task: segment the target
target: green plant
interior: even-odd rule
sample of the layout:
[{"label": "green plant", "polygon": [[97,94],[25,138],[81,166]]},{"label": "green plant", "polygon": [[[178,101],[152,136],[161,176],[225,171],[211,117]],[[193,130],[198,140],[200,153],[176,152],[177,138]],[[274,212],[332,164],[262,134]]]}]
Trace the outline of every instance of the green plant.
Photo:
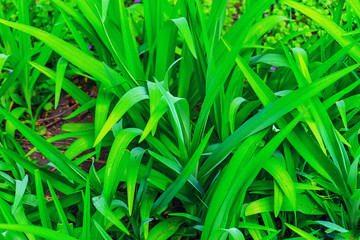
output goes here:
[{"label": "green plant", "polygon": [[[281,2],[311,17],[325,31],[319,31],[300,47],[290,49],[286,44],[263,46],[263,36],[277,24],[286,20],[285,16],[270,16],[263,19],[263,13],[275,4],[275,0],[246,1],[243,14],[227,31],[223,32],[227,1],[214,1],[210,13],[207,17],[199,0],[179,0],[175,2],[149,0],[126,8],[124,1],[77,0],[77,8],[73,9],[60,0],[52,0],[73,35],[77,46],[63,40],[56,35],[25,24],[0,19],[0,24],[33,36],[60,55],[55,71],[38,62],[30,61],[29,65],[55,82],[55,106],[62,88],[82,105],[69,118],[88,110],[95,114],[95,122],[83,124],[70,123],[62,126],[64,134],[45,140],[2,107],[0,112],[8,130],[0,135],[2,164],[0,194],[0,227],[5,238],[34,239],[42,238],[55,239],[274,239],[294,238],[298,235],[306,239],[347,237],[354,238],[359,237],[360,201],[358,178],[359,152],[359,78],[358,74],[360,51],[354,21],[340,22],[344,0],[340,0],[332,20],[306,6],[291,0]],[[66,69],[74,67],[95,81],[99,89],[98,97],[93,100],[66,77]],[[52,163],[42,168],[29,160],[14,136],[15,128]],[[63,155],[51,142],[68,137],[79,137]],[[355,14],[349,18],[358,21],[360,5],[355,1],[347,1],[348,9],[353,9]],[[95,168],[95,161],[105,159],[104,148],[110,151],[103,168]],[[94,162],[86,173],[79,165],[90,158]],[[53,201],[46,201],[44,194],[48,189]],[[93,51],[89,51],[87,39],[93,44]],[[56,171],[50,171],[48,167],[55,167]]]},{"label": "green plant", "polygon": [[[49,48],[42,43],[34,40],[28,35],[18,31],[12,30],[3,24],[0,28],[0,50],[2,58],[1,68],[7,71],[0,76],[1,84],[0,91],[1,105],[10,111],[19,112],[25,107],[27,116],[32,120],[34,127],[36,119],[33,118],[33,108],[36,107],[46,99],[47,95],[51,93],[51,89],[54,82],[50,83],[41,77],[40,71],[32,68],[27,61],[33,61],[43,65],[48,64],[52,55],[53,57],[53,50]],[[67,36],[62,20],[62,16],[57,12],[52,11],[49,7],[50,1],[1,1],[0,18],[5,19],[35,26],[46,30],[57,36],[62,37]]]}]

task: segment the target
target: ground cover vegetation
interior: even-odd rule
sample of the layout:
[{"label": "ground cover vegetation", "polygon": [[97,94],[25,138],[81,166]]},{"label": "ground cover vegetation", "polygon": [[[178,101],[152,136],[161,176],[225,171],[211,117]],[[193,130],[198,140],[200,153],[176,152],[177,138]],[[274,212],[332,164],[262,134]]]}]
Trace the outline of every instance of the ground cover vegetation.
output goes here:
[{"label": "ground cover vegetation", "polygon": [[[168,0],[119,1],[101,0],[2,0],[0,14],[0,67],[1,75],[0,98],[0,239],[214,239],[360,239],[359,143],[360,117],[359,71],[360,57],[359,36],[360,2],[355,0],[324,1],[264,0],[232,1]],[[71,122],[61,125],[62,133],[49,138],[43,137],[39,128],[38,116],[59,107],[65,92],[77,105],[65,119],[72,120],[87,111],[94,119],[87,122]],[[57,141],[76,138],[62,151],[55,145]],[[36,151],[50,162],[39,165],[40,159],[30,157]],[[84,83],[97,89],[95,96],[84,90]],[[24,149],[25,140],[35,147],[29,152]],[[77,86],[74,76],[85,80]]]}]

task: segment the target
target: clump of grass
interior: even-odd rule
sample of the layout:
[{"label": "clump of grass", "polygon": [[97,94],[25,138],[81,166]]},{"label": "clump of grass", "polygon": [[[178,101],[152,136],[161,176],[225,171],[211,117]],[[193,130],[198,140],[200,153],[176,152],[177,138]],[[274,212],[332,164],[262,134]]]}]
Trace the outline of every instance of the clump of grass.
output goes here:
[{"label": "clump of grass", "polygon": [[[62,125],[65,134],[46,140],[22,123],[8,106],[0,107],[1,116],[6,130],[0,134],[1,147],[0,224],[2,235],[8,239],[279,239],[302,237],[306,239],[355,238],[359,236],[360,202],[358,178],[359,155],[358,74],[360,55],[356,30],[360,6],[357,1],[346,1],[348,11],[354,21],[341,22],[344,0],[340,1],[331,18],[295,1],[283,0],[282,3],[312,18],[319,28],[310,39],[299,47],[290,48],[284,44],[263,46],[264,36],[278,23],[291,20],[281,16],[262,16],[276,1],[246,1],[243,14],[226,32],[222,32],[227,1],[213,1],[210,13],[206,15],[199,0],[174,2],[149,0],[126,7],[123,1],[92,1],[76,0],[77,8],[73,9],[60,0],[53,0],[54,5],[73,35],[76,45],[63,40],[58,35],[32,27],[26,22],[13,22],[0,18],[1,30],[16,29],[25,41],[30,35],[61,56],[53,70],[28,57],[21,66],[28,68],[29,76],[40,72],[55,83],[55,106],[59,99],[61,90],[67,91],[81,106],[68,119],[88,109],[96,117],[93,123]],[[92,99],[65,76],[69,67],[94,80],[99,90],[97,98]],[[52,163],[42,168],[30,160],[14,137],[15,128]],[[104,160],[102,149],[109,149],[105,166],[85,172],[79,165],[88,159]],[[49,142],[75,136],[79,138],[63,154]],[[6,85],[10,78],[0,88],[0,93]]]}]

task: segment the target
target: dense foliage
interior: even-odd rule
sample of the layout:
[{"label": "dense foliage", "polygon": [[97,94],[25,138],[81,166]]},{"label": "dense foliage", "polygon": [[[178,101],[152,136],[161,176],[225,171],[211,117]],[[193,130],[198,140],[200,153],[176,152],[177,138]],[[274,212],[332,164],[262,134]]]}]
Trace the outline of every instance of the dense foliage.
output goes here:
[{"label": "dense foliage", "polygon": [[[358,239],[360,235],[359,133],[360,127],[359,65],[360,61],[359,31],[360,3],[356,0],[320,1],[268,0],[227,1],[174,0],[113,1],[105,0],[2,0],[0,15],[0,69],[1,73],[0,100],[1,128],[0,137],[0,239],[202,239]],[[80,106],[66,118],[70,120],[88,110],[95,118],[92,122],[63,124],[62,129],[65,133],[48,138],[40,137],[37,120],[43,109],[58,108],[62,90],[70,95]],[[97,96],[91,96],[74,83],[74,75],[97,87]],[[76,138],[63,154],[52,142]],[[37,150],[50,162],[43,166],[29,156]],[[26,138],[35,148],[28,153],[22,148]],[[83,168],[84,162],[92,162],[90,169]]]}]

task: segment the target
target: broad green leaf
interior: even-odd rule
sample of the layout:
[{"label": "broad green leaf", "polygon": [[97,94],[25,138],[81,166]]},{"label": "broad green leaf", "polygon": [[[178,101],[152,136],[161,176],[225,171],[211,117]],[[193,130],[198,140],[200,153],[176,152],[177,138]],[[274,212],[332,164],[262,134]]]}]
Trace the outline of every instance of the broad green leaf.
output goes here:
[{"label": "broad green leaf", "polygon": [[330,230],[334,230],[340,232],[340,233],[344,233],[348,232],[348,230],[334,223],[326,221],[316,220],[318,221],[314,221],[326,227]]},{"label": "broad green leaf", "polygon": [[171,19],[175,24],[176,25],[183,36],[191,52],[195,59],[197,58],[197,57],[194,44],[192,35],[187,21],[184,17],[180,17],[182,18],[172,19]]},{"label": "broad green leaf", "polygon": [[76,240],[76,238],[70,236],[50,229],[36,226],[32,225],[14,224],[0,224],[0,229],[7,230],[29,233],[45,238],[51,240]]},{"label": "broad green leaf", "polygon": [[349,172],[349,174],[347,178],[347,183],[350,187],[351,190],[354,191],[357,189],[357,181],[358,183],[357,177],[359,165],[359,155],[353,162],[351,165]]},{"label": "broad green leaf", "polygon": [[181,218],[177,217],[172,217],[162,221],[153,227],[149,233],[148,240],[165,240],[169,239],[172,235],[176,233],[180,226],[183,222]]},{"label": "broad green leaf", "polygon": [[28,182],[28,175],[26,175],[24,179],[20,181],[21,180],[15,180],[16,184],[16,188],[15,197],[14,203],[12,207],[12,214],[15,214],[16,210],[17,212],[19,207],[20,207],[22,198],[23,198]]},{"label": "broad green leaf", "polygon": [[232,134],[235,130],[235,122],[236,114],[241,104],[242,103],[246,101],[247,100],[241,97],[236,97],[231,103],[229,111],[229,118],[230,130]]},{"label": "broad green leaf", "polygon": [[57,107],[59,102],[62,86],[65,73],[68,63],[65,59],[61,57],[58,61],[57,63],[56,72],[56,78],[55,83],[56,81],[55,94],[55,110]]},{"label": "broad green leaf", "polygon": [[253,25],[248,34],[245,40],[245,42],[249,42],[247,41],[252,40],[253,37],[256,37],[256,39],[259,39],[262,35],[266,33],[277,24],[283,21],[289,20],[288,18],[280,15],[272,15],[265,18],[260,20],[260,21]]},{"label": "broad green leaf", "polygon": [[295,190],[294,183],[291,178],[287,171],[285,166],[285,162],[282,156],[277,155],[279,154],[274,154],[272,158],[268,161],[266,161],[264,165],[264,169],[269,172],[271,176],[273,176],[279,186],[284,193],[285,195],[290,201],[294,209],[296,206],[296,194]]},{"label": "broad green leaf", "polygon": [[[109,91],[102,85],[100,85],[96,101],[95,112],[95,122],[94,120],[95,127],[94,132],[94,136],[98,136],[100,132],[106,121],[110,107],[111,102],[113,98],[113,96],[110,91]],[[99,159],[101,150],[102,144],[100,141],[95,147],[97,153],[96,155],[96,159]]]},{"label": "broad green leaf", "polygon": [[129,231],[128,230],[124,225],[115,215],[108,205],[106,203],[105,199],[102,195],[100,196],[95,197],[92,199],[94,205],[99,212],[110,221],[117,227],[122,231],[128,235],[130,235]]},{"label": "broad green leaf", "polygon": [[[180,174],[183,169],[183,167],[176,161],[171,160],[164,157],[154,152],[150,151],[149,152],[151,156],[152,156],[168,167],[170,169],[174,171],[178,174]],[[194,186],[194,187],[199,193],[204,194],[205,192],[201,185],[200,184],[192,174],[187,181]]]},{"label": "broad green leaf", "polygon": [[245,240],[245,238],[243,234],[239,229],[235,228],[230,228],[232,229],[224,229],[222,230],[228,232],[230,236],[231,236],[233,240]]},{"label": "broad green leaf", "polygon": [[[188,157],[188,154],[185,149],[186,140],[190,140],[187,138],[186,137],[188,134],[189,129],[187,128],[183,128],[184,124],[182,123],[187,119],[183,119],[180,123],[179,111],[178,113],[176,106],[175,105],[178,99],[172,96],[168,90],[167,92],[161,83],[160,83],[155,79],[156,84],[159,89],[163,95],[166,101],[171,112],[173,118],[175,122],[174,127],[175,128],[177,137],[179,142],[180,150],[181,157],[186,158]],[[185,107],[184,105],[184,109],[185,111]],[[185,130],[186,132],[183,131]]]},{"label": "broad green leaf", "polygon": [[73,133],[78,132],[82,132],[92,130],[94,130],[94,122],[82,123],[75,123],[69,122],[71,123],[66,123],[61,126],[61,130],[67,132]]},{"label": "broad green leaf", "polygon": [[[281,209],[281,211],[290,211],[288,212],[298,211],[308,215],[322,215],[325,213],[324,212],[319,205],[313,202],[310,198],[305,195],[301,194],[300,194],[298,195],[297,196],[297,202],[296,209],[293,208],[292,203],[291,203],[286,199],[285,198]],[[256,200],[252,202],[248,205],[247,206],[245,210],[245,215],[247,216],[266,212],[270,212],[274,211],[274,198],[272,195],[271,197],[267,197]]]},{"label": "broad green leaf", "polygon": [[293,231],[295,232],[304,238],[308,240],[317,240],[319,239],[310,234],[304,231],[299,228],[292,225],[288,223],[285,223],[285,225]]},{"label": "broad green leaf", "polygon": [[53,201],[55,205],[57,213],[58,214],[62,224],[63,224],[64,229],[66,234],[69,235],[73,235],[73,229],[70,225],[63,208],[55,192],[50,183],[51,182],[47,182],[48,186],[49,186],[49,190],[53,199]]},{"label": "broad green leaf", "polygon": [[154,133],[157,125],[160,120],[169,108],[168,104],[165,98],[166,97],[161,97],[160,101],[159,101],[154,109],[151,114],[150,118],[147,122],[146,126],[140,139],[139,142],[142,142],[148,135],[151,131]]},{"label": "broad green leaf", "polygon": [[146,88],[142,87],[137,87],[130,90],[123,95],[114,108],[111,113],[100,132],[99,132],[98,136],[95,136],[96,138],[94,145],[95,147],[111,129],[123,116],[132,106],[141,101],[149,98]]},{"label": "broad green leaf", "polygon": [[29,34],[37,38],[46,44],[56,52],[64,58],[75,65],[83,71],[88,73],[104,83],[109,88],[117,86],[126,81],[124,78],[122,82],[110,82],[105,71],[101,62],[83,52],[79,49],[67,42],[51,34],[36,28],[13,22],[10,22],[0,18],[0,23],[4,24],[11,27],[15,28],[21,31]]},{"label": "broad green leaf", "polygon": [[105,240],[112,240],[112,239],[101,226],[96,220],[93,220],[95,227],[97,228],[101,235]]},{"label": "broad green leaf", "polygon": [[44,192],[41,179],[41,175],[39,170],[35,170],[34,172],[35,178],[35,183],[37,199],[40,217],[42,227],[47,228],[51,228],[51,223],[48,209],[47,208],[44,195]]},{"label": "broad green leaf", "polygon": [[[150,191],[152,192],[146,192],[141,202],[140,209],[140,213],[141,221],[143,222],[147,219],[149,219],[152,207],[156,197],[157,194],[158,193]],[[145,239],[148,239],[149,229],[149,222],[147,222],[142,225]]]},{"label": "broad green leaf", "polygon": [[269,231],[274,232],[276,232],[276,230],[272,228],[261,225],[248,222],[240,222],[237,226],[239,227],[237,228],[253,229],[257,229]]},{"label": "broad green leaf", "polygon": [[128,202],[129,214],[131,217],[132,213],[134,204],[135,190],[137,178],[141,160],[145,152],[145,150],[141,148],[135,148],[131,150],[131,154],[130,158],[128,162],[127,171],[127,190]]},{"label": "broad green leaf", "polygon": [[289,64],[286,58],[283,54],[272,54],[268,53],[270,54],[257,55],[253,57],[251,57],[250,62],[250,64],[266,63],[266,64],[279,67],[289,67]]},{"label": "broad green leaf", "polygon": [[127,10],[125,7],[125,2],[120,0],[118,2],[119,7],[118,12],[120,19],[121,31],[124,49],[124,54],[126,57],[126,66],[129,67],[130,75],[133,76],[133,80],[137,85],[137,80],[145,81],[145,79],[142,62],[140,61],[140,57],[137,50],[136,45],[136,40],[134,35],[134,31],[132,31],[130,21],[129,15]]},{"label": "broad green leaf", "polygon": [[336,105],[340,113],[341,118],[344,126],[346,130],[347,128],[348,130],[348,123],[346,115],[346,108],[345,104],[343,100],[341,100],[336,102]]},{"label": "broad green leaf", "polygon": [[62,119],[66,120],[70,119],[74,117],[75,117],[81,113],[92,108],[96,105],[96,99],[93,99],[85,103],[78,108],[73,112],[67,116]]},{"label": "broad green leaf", "polygon": [[[278,217],[279,213],[280,213],[281,209],[283,203],[284,195],[283,191],[280,189],[279,185],[275,180],[274,183],[274,213],[275,217]],[[296,200],[296,197],[295,198]]]},{"label": "broad green leaf", "polygon": [[197,217],[196,217],[193,215],[186,213],[169,213],[169,216],[184,217],[184,218],[192,220],[196,222],[201,223],[201,219]]},{"label": "broad green leaf", "polygon": [[[77,132],[74,132],[66,133],[58,135],[55,136],[47,139],[46,140],[50,143],[74,137],[76,137],[88,135],[93,133],[89,131],[81,131]],[[29,151],[25,156],[29,156],[37,150],[37,148],[35,147]]]},{"label": "broad green leaf", "polygon": [[105,168],[104,179],[104,183],[103,187],[104,187],[103,195],[106,200],[108,204],[110,204],[114,194],[121,179],[126,171],[126,167],[128,166],[128,161],[130,156],[130,152],[126,149],[132,140],[136,137],[140,135],[143,131],[136,129],[123,129],[118,135],[115,139],[110,150],[109,154]]},{"label": "broad green leaf", "polygon": [[245,240],[245,238],[243,234],[239,229],[235,228],[230,228],[232,229],[218,229],[218,231],[210,238],[211,240],[220,239],[228,239],[228,237],[229,236],[231,236],[231,238],[229,237],[229,239],[238,240]]},{"label": "broad green leaf", "polygon": [[73,159],[80,154],[84,152],[93,148],[94,137],[92,134],[88,134],[84,136],[80,138],[79,138],[72,143],[68,148],[64,155],[68,158],[72,160]]},{"label": "broad green leaf", "polygon": [[100,1],[102,2],[102,13],[101,17],[102,23],[106,23],[105,22],[107,15],[109,4],[109,0],[104,0]]},{"label": "broad green leaf", "polygon": [[193,155],[184,168],[181,173],[176,179],[160,196],[155,202],[153,206],[153,211],[156,212],[160,210],[166,206],[175,196],[176,194],[183,186],[191,175],[199,161],[202,154],[205,148],[212,133],[213,129],[214,128],[211,128]]}]

